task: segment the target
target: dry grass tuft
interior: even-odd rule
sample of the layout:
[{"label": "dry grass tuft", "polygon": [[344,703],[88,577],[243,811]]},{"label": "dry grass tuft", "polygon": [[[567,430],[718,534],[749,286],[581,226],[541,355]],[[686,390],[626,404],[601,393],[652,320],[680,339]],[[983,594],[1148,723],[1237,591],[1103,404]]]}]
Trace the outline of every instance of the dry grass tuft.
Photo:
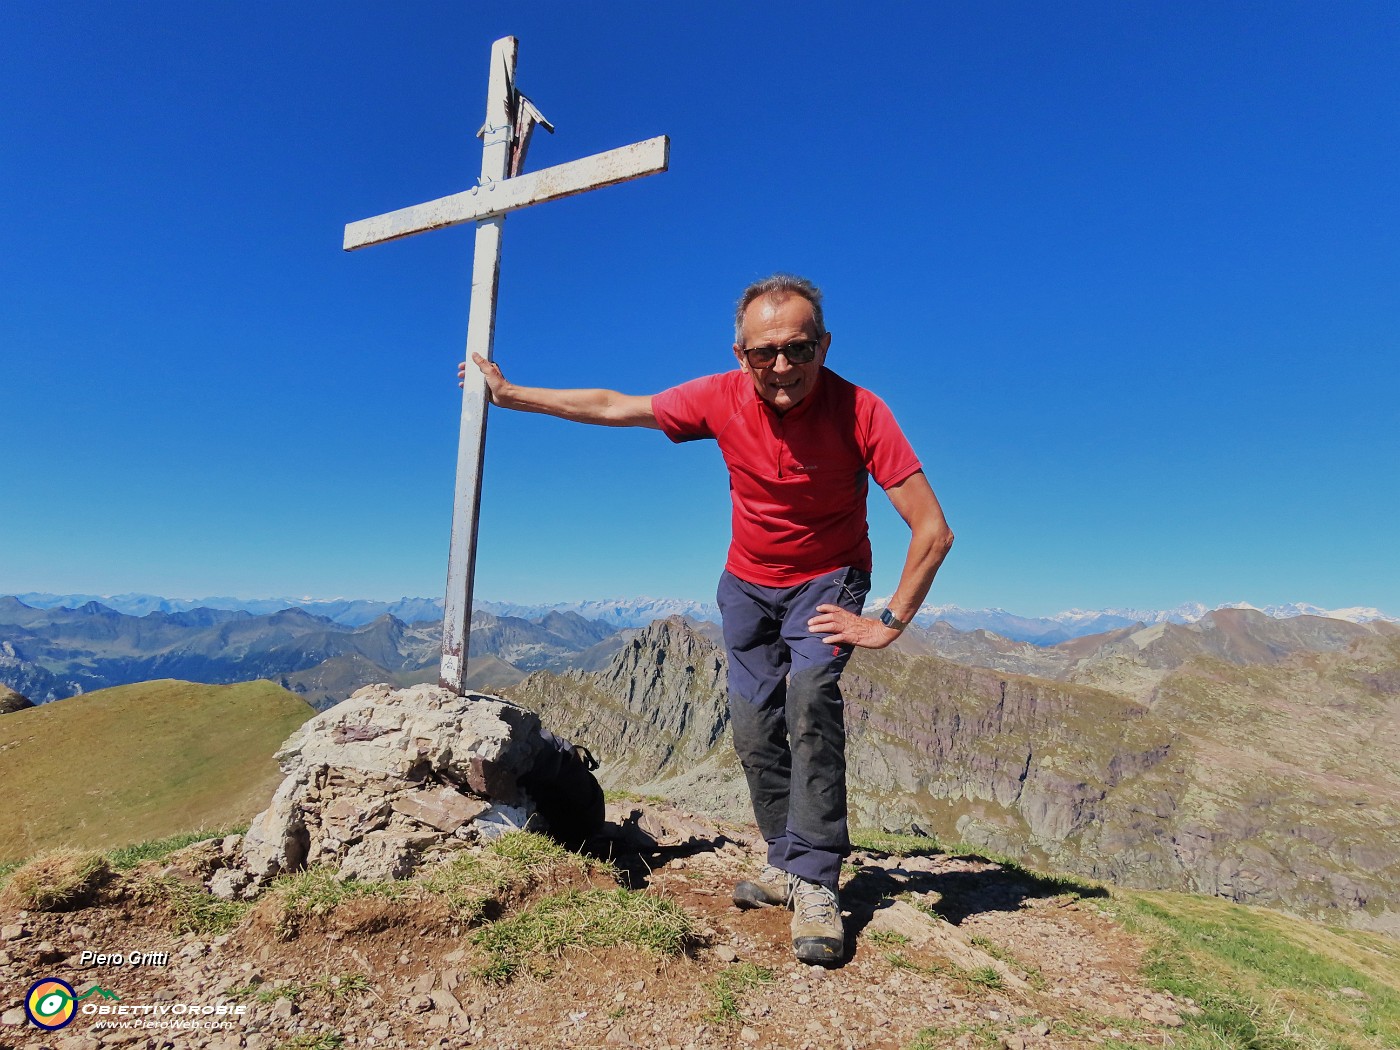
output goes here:
[{"label": "dry grass tuft", "polygon": [[42,853],[14,871],[0,892],[0,907],[44,911],[63,911],[82,907],[91,902],[97,891],[113,876],[112,867],[101,853],[69,849]]}]

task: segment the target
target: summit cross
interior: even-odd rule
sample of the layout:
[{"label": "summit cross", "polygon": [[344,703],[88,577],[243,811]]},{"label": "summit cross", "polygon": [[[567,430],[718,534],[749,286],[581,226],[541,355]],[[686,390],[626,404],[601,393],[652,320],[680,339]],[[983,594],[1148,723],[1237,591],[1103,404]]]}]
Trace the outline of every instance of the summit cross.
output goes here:
[{"label": "summit cross", "polygon": [[[472,280],[466,343],[467,361],[475,353],[492,360],[503,223],[510,211],[667,170],[669,157],[669,137],[661,136],[527,174],[521,173],[534,124],[554,128],[514,84],[518,42],[513,36],[494,41],[491,54],[485,124],[477,134],[484,140],[479,183],[466,191],[347,224],[342,245],[346,251],[468,222],[476,222]],[[460,695],[465,693],[488,397],[483,376],[469,368],[464,382],[443,633],[440,682]]]}]

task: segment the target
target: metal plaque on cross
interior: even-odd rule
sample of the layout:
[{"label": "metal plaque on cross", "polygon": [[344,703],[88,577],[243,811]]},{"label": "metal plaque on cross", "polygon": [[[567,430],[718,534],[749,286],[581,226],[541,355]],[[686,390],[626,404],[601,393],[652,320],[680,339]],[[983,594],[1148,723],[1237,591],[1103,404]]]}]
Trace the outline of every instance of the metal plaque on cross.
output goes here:
[{"label": "metal plaque on cross", "polygon": [[[347,251],[467,222],[476,222],[474,258],[466,344],[467,361],[475,353],[492,360],[502,232],[505,216],[514,210],[667,170],[670,139],[661,136],[527,174],[522,171],[531,133],[537,123],[552,131],[553,127],[514,84],[518,42],[513,36],[496,40],[492,47],[485,123],[477,135],[483,139],[483,159],[478,184],[465,191],[345,225],[343,248]],[[488,396],[483,378],[469,367],[464,384],[444,619],[440,682],[460,695],[465,692]]]}]

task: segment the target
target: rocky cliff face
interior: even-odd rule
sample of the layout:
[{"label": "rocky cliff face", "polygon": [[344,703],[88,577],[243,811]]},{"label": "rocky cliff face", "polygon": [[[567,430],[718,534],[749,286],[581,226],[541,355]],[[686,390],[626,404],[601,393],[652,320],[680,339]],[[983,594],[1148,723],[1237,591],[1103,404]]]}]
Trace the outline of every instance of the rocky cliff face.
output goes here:
[{"label": "rocky cliff face", "polygon": [[610,787],[646,785],[664,773],[671,778],[732,751],[724,737],[727,726],[727,667],[723,653],[679,616],[659,621],[627,640],[605,669],[599,672],[535,673],[509,692],[541,713],[556,731],[590,748],[603,763],[598,779]]},{"label": "rocky cliff face", "polygon": [[[1244,610],[1188,629],[1172,625],[1143,640],[1130,628],[1046,661],[1065,677],[1099,668],[1105,681],[1130,680],[1134,688],[1122,691],[959,664],[916,649],[857,652],[845,677],[852,818],[858,824],[894,827],[917,821],[945,839],[1139,888],[1189,889],[1388,932],[1400,932],[1400,910],[1393,904],[1400,868],[1400,631],[1387,626],[1290,623],[1282,639]],[[672,618],[631,639],[602,673],[534,674],[511,693],[599,753],[605,785],[650,791],[743,816],[748,802],[727,736],[723,652],[683,621]],[[1020,642],[1004,646],[992,636],[979,642],[1016,661]]]}]

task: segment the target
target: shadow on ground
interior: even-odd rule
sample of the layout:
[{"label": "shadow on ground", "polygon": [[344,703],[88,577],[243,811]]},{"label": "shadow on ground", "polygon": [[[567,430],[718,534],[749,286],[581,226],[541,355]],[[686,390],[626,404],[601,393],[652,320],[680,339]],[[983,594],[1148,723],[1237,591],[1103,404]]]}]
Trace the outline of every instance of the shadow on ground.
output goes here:
[{"label": "shadow on ground", "polygon": [[[948,856],[932,849],[900,857],[875,851],[866,851],[870,859],[842,887],[842,907],[849,912],[848,933],[858,935],[883,903],[906,894],[925,895],[924,900],[942,918],[956,927],[972,915],[996,911],[1016,911],[1027,900],[1070,896],[1078,898],[1099,898],[1109,896],[1105,889],[1064,878],[1042,876],[1022,868],[975,855]],[[943,871],[903,865],[912,857],[923,857]]]}]

